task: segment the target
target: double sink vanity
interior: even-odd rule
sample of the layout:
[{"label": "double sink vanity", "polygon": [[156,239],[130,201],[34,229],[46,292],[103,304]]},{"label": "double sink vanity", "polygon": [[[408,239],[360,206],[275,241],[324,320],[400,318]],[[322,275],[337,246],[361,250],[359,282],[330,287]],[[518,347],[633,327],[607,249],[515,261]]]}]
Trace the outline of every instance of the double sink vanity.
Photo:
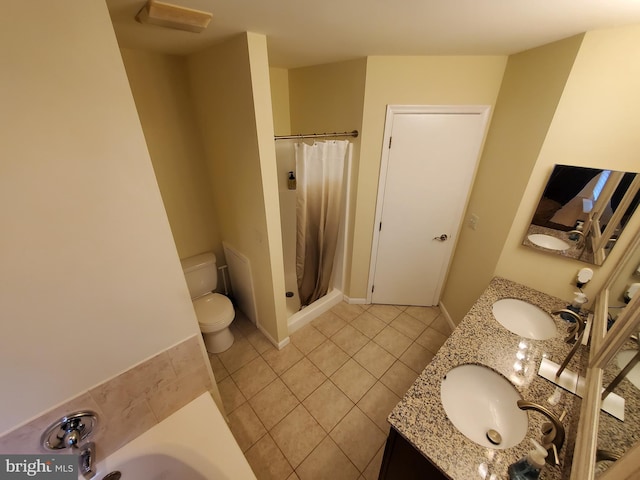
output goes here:
[{"label": "double sink vanity", "polygon": [[568,299],[560,299],[501,277],[494,278],[432,360],[387,418],[391,426],[380,472],[380,479],[401,479],[508,480],[508,467],[532,450],[531,438],[541,443],[549,453],[539,478],[546,480],[629,480],[640,479],[640,295],[640,244],[640,222],[634,212],[640,201],[640,174],[562,165],[555,165],[524,237],[524,247],[561,257],[560,262],[603,264],[617,244],[625,244],[590,305],[589,322],[568,309]]},{"label": "double sink vanity", "polygon": [[[559,465],[547,465],[544,470],[544,479],[569,478],[581,399],[537,374],[542,357],[560,364],[573,347],[565,341],[568,322],[550,313],[566,307],[566,302],[503,278],[494,278],[488,287],[393,411],[388,418],[392,428],[385,454],[380,478],[397,478],[506,479],[508,466],[524,456],[531,449],[529,439],[541,440],[543,425],[550,421],[547,416],[533,409],[522,410],[516,403],[519,399],[544,407],[562,422],[565,433],[564,446],[558,450]],[[495,319],[506,299],[515,304],[506,308],[532,307],[530,312],[523,312],[523,318],[532,318],[542,310],[543,317],[533,320],[531,325],[504,326]],[[568,364],[567,370],[580,372],[585,361],[586,347],[581,346]],[[418,455],[415,459],[414,472],[401,470],[411,464],[410,452],[402,442],[407,442]],[[519,336],[506,328],[525,328]],[[537,341],[529,337],[550,337]],[[431,466],[422,463],[426,458]]]}]

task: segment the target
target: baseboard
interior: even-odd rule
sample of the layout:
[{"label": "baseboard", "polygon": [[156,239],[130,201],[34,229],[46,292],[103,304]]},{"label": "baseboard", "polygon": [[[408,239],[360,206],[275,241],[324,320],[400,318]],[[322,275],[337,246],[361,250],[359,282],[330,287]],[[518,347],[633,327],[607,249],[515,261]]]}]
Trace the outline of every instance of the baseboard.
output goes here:
[{"label": "baseboard", "polygon": [[457,326],[452,319],[444,304],[443,304],[441,300],[438,305],[440,309],[442,314],[444,315],[446,320],[450,327],[452,332],[454,331]]},{"label": "baseboard", "polygon": [[345,301],[349,304],[366,304],[368,303],[366,298],[352,298],[345,295],[344,298]]},{"label": "baseboard", "polygon": [[259,324],[256,326],[274,346],[279,350],[280,350],[290,343],[290,337],[286,337],[286,338],[279,342],[278,342]]}]

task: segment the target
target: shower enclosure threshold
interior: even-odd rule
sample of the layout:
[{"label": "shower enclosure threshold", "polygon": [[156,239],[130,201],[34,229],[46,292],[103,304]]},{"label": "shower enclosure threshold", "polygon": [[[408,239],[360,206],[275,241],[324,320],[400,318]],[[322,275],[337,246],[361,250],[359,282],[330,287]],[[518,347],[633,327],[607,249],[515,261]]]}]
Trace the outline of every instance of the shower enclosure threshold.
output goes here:
[{"label": "shower enclosure threshold", "polygon": [[288,327],[290,335],[296,331],[303,327],[322,314],[328,311],[333,307],[343,301],[343,293],[339,290],[334,288],[324,296],[290,316],[288,319]]}]

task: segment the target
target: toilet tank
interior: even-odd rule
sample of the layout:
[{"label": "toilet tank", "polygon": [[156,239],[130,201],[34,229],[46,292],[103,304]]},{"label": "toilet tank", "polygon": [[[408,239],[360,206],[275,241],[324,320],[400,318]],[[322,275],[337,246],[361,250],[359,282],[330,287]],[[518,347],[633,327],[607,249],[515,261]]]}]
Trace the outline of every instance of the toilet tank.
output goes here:
[{"label": "toilet tank", "polygon": [[205,253],[187,258],[181,261],[183,270],[191,298],[193,299],[209,293],[215,289],[217,285],[217,273],[216,258],[213,253]]}]

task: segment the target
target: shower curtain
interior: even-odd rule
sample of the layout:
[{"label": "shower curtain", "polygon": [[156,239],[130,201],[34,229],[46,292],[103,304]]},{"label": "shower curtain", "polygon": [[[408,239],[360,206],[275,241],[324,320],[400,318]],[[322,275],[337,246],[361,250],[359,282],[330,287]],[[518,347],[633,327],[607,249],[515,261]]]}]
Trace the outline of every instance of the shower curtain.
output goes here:
[{"label": "shower curtain", "polygon": [[309,305],[326,294],[330,283],[337,243],[343,203],[343,186],[345,166],[345,159],[349,141],[337,141],[317,142],[312,145],[301,143],[295,145],[297,183],[296,206],[297,228],[296,257],[296,270],[301,307]]}]

